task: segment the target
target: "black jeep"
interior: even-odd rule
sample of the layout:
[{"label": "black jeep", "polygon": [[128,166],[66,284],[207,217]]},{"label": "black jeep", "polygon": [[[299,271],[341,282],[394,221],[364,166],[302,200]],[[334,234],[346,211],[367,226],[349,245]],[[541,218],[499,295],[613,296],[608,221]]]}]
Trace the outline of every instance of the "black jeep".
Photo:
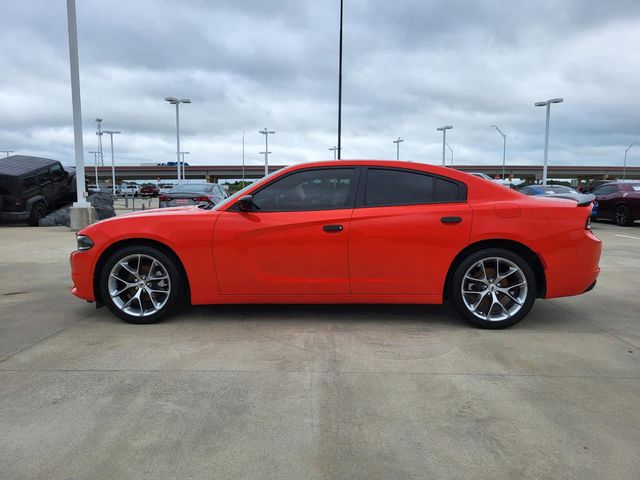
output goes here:
[{"label": "black jeep", "polygon": [[21,220],[27,220],[29,225],[37,226],[40,219],[57,206],[60,202],[68,197],[76,177],[65,170],[59,161],[43,158],[19,155],[15,155],[0,159],[0,220],[6,221]]}]

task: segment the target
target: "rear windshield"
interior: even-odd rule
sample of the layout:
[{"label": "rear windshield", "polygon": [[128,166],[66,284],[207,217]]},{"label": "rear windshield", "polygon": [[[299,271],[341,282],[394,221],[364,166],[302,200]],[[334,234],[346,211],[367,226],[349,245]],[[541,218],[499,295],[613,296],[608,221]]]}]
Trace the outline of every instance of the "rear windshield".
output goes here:
[{"label": "rear windshield", "polygon": [[557,193],[577,193],[572,189],[568,187],[559,186],[557,187],[552,187],[546,186],[548,187],[543,187],[545,192],[546,193],[552,193],[550,194]]},{"label": "rear windshield", "polygon": [[210,192],[212,189],[212,185],[204,183],[205,184],[184,184],[178,185],[171,189],[171,193],[189,193]]}]

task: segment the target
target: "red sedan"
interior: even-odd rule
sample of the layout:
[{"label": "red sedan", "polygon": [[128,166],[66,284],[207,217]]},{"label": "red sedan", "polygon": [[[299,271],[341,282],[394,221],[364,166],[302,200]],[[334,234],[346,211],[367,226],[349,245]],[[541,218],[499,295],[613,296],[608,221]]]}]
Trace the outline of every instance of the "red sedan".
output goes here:
[{"label": "red sedan", "polygon": [[602,242],[590,230],[590,207],[572,200],[531,197],[486,180],[450,169],[418,163],[391,161],[331,161],[288,166],[213,206],[172,208],[140,212],[101,221],[78,232],[78,250],[71,254],[73,293],[80,298],[103,305],[124,320],[135,323],[155,323],[183,299],[194,304],[287,303],[395,303],[436,304],[448,300],[474,325],[486,328],[504,328],[519,322],[531,309],[535,299],[577,295],[592,289],[596,281]]}]

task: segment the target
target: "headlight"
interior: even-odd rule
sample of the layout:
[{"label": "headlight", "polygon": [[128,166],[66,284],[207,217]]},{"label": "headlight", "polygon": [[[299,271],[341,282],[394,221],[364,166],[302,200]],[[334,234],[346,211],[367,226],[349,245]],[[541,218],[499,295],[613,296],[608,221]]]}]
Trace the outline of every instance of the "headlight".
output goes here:
[{"label": "headlight", "polygon": [[94,242],[88,237],[83,235],[78,235],[76,236],[77,240],[77,249],[80,250],[87,250],[93,247],[94,246]]}]

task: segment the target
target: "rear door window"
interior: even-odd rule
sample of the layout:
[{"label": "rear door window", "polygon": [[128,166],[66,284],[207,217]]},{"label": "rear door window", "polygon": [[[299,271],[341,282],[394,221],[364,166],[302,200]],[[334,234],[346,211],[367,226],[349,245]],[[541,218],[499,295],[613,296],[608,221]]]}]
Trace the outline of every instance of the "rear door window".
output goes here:
[{"label": "rear door window", "polygon": [[41,172],[38,176],[38,181],[41,186],[46,184],[50,182],[51,180],[51,175],[49,171],[44,171],[46,172]]}]

